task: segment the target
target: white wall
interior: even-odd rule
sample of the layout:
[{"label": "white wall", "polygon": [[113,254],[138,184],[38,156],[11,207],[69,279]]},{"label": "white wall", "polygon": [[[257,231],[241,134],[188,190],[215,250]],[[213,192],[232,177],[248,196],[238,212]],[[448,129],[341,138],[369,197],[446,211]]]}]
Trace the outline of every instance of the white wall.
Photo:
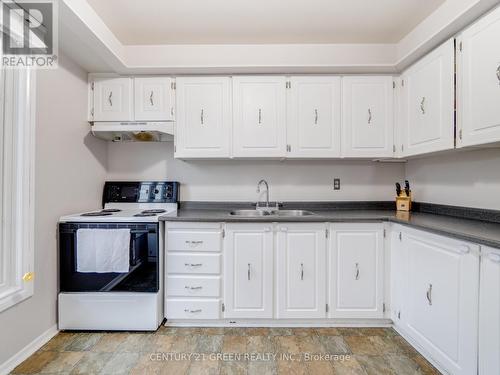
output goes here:
[{"label": "white wall", "polygon": [[500,210],[500,149],[490,149],[488,150],[464,151],[454,151],[449,154],[423,158],[409,161],[406,166],[406,175],[412,185],[414,201]]},{"label": "white wall", "polygon": [[[270,183],[271,200],[288,201],[374,200],[392,200],[394,196],[394,182],[404,180],[404,164],[384,164],[367,161],[311,161],[228,160],[182,161],[173,158],[173,143],[113,143],[108,145],[108,178],[116,180],[125,179],[139,180],[144,179],[160,179],[177,180],[181,182],[181,201],[256,201],[258,197],[256,190],[257,183],[262,177]],[[341,191],[333,191],[333,177],[341,178]]]},{"label": "white wall", "polygon": [[89,129],[86,119],[87,87],[87,73],[62,55],[58,70],[45,70],[37,72],[36,170],[35,195],[35,288],[33,297],[16,305],[0,314],[0,365],[14,355],[40,335],[56,324],[57,274],[57,250],[56,233],[58,217],[63,214],[97,208],[100,203],[102,187],[106,172],[106,143],[88,135]]}]

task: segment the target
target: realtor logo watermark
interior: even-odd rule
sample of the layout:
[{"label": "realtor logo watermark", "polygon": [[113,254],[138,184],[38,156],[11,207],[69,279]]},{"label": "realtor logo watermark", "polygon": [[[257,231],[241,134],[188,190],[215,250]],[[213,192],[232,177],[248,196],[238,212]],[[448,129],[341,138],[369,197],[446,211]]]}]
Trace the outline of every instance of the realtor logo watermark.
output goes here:
[{"label": "realtor logo watermark", "polygon": [[52,69],[57,67],[58,38],[58,22],[57,0],[1,0],[2,44],[2,68],[27,68]]}]

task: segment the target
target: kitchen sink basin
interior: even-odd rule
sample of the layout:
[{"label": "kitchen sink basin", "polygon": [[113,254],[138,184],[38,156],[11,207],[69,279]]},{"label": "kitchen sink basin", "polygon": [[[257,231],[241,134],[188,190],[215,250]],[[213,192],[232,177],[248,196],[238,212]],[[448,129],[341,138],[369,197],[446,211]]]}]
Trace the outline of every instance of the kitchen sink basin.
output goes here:
[{"label": "kitchen sink basin", "polygon": [[286,210],[272,211],[272,212],[260,210],[248,209],[243,209],[241,210],[235,210],[230,212],[230,216],[254,217],[274,216],[289,217],[307,216],[314,215],[314,213],[310,211],[302,210]]},{"label": "kitchen sink basin", "polygon": [[252,209],[243,209],[241,210],[235,210],[230,212],[230,215],[235,216],[251,217],[255,217],[270,216],[271,212],[264,211]]},{"label": "kitchen sink basin", "polygon": [[299,216],[307,216],[314,215],[314,213],[310,211],[302,210],[281,210],[276,213],[277,216],[294,216],[292,217]]}]

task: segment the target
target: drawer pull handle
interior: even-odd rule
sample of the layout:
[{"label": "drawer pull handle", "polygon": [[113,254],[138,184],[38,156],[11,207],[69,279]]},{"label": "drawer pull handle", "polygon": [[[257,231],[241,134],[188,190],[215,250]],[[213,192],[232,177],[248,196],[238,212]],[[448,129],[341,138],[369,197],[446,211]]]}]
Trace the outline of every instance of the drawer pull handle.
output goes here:
[{"label": "drawer pull handle", "polygon": [[429,287],[426,293],[426,295],[428,302],[429,306],[432,306],[432,284],[429,284]]},{"label": "drawer pull handle", "polygon": [[462,245],[458,247],[460,248],[458,249],[461,254],[466,254],[470,252],[470,247],[466,245]]},{"label": "drawer pull handle", "polygon": [[113,104],[112,97],[113,93],[111,90],[108,97],[108,101],[111,107],[113,106]]},{"label": "drawer pull handle", "polygon": [[251,266],[249,262],[248,264],[248,269],[247,273],[248,281],[252,280],[251,279]]},{"label": "drawer pull handle", "polygon": [[500,85],[500,64],[497,68],[496,73],[497,78],[499,82]]},{"label": "drawer pull handle", "polygon": [[488,257],[490,261],[497,263],[500,263],[500,254],[492,253],[490,253]]},{"label": "drawer pull handle", "polygon": [[360,263],[356,263],[355,266],[356,271],[355,276],[355,280],[359,280],[360,273],[359,264]]},{"label": "drawer pull handle", "polygon": [[301,264],[301,279],[303,282],[304,278],[304,266],[302,262]]},{"label": "drawer pull handle", "polygon": [[151,106],[154,106],[153,95],[154,95],[154,91],[151,91],[149,99],[150,101]]},{"label": "drawer pull handle", "polygon": [[370,108],[368,110],[368,124],[371,124],[372,120],[372,112]]},{"label": "drawer pull handle", "polygon": [[201,290],[202,288],[202,286],[185,286],[185,289],[194,290]]},{"label": "drawer pull handle", "polygon": [[187,244],[194,245],[198,245],[203,243],[203,241],[201,240],[192,241],[186,240],[185,243]]},{"label": "drawer pull handle", "polygon": [[189,313],[198,313],[202,312],[202,309],[191,310],[189,309],[185,309],[184,312]]},{"label": "drawer pull handle", "polygon": [[194,263],[196,264],[190,263],[185,263],[185,266],[188,267],[199,267],[203,265],[203,263]]},{"label": "drawer pull handle", "polygon": [[315,114],[314,124],[317,125],[318,123],[318,110],[316,109],[314,110]]}]

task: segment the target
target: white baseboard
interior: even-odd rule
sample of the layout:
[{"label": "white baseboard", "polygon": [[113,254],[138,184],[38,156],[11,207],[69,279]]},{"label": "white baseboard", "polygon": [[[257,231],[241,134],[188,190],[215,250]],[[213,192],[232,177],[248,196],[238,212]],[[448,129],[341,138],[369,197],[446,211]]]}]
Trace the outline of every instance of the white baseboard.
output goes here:
[{"label": "white baseboard", "polygon": [[59,332],[56,324],[44,332],[12,357],[2,364],[0,364],[0,375],[5,375],[12,371],[16,367],[29,357],[44,345]]}]

